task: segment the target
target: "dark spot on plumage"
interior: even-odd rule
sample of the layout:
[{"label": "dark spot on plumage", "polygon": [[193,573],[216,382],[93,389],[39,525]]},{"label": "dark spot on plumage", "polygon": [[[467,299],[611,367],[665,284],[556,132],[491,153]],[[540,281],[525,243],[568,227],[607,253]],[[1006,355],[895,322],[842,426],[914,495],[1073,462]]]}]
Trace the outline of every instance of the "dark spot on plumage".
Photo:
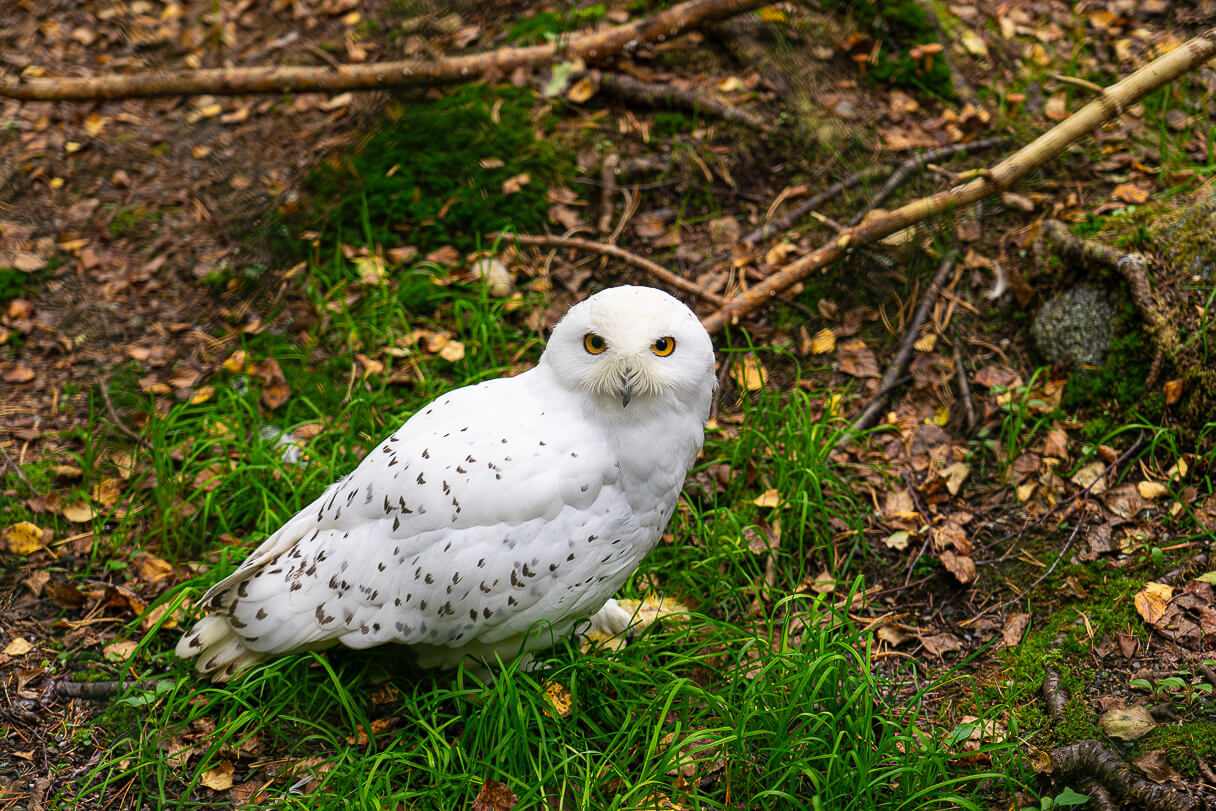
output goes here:
[{"label": "dark spot on plumage", "polygon": [[612,554],[607,554],[609,555],[604,556],[601,561],[602,563],[606,563],[610,561],[612,558]]},{"label": "dark spot on plumage", "polygon": [[616,545],[621,543],[623,539],[616,539],[612,541],[612,545]]},{"label": "dark spot on plumage", "polygon": [[470,609],[469,613],[471,620],[476,621],[478,614],[476,609]]},{"label": "dark spot on plumage", "polygon": [[479,589],[484,593],[491,593],[491,587],[487,585],[483,580],[479,585]]},{"label": "dark spot on plumage", "polygon": [[210,670],[214,668],[217,660],[218,656],[212,656],[204,665],[204,670]]},{"label": "dark spot on plumage", "polygon": [[568,554],[567,561],[572,561],[575,559],[575,555],[573,553],[569,553],[571,554]]},{"label": "dark spot on plumage", "polygon": [[353,620],[353,612],[347,611],[344,616],[344,624],[349,627]]},{"label": "dark spot on plumage", "polygon": [[489,608],[485,607],[482,612],[484,618],[488,619],[493,616],[493,611]]},{"label": "dark spot on plumage", "polygon": [[421,454],[422,458],[426,459],[430,459],[429,449],[424,449]]},{"label": "dark spot on plumage", "polygon": [[500,473],[496,473],[495,475],[495,479],[497,480],[501,480],[502,478],[502,474]]},{"label": "dark spot on plumage", "polygon": [[486,558],[483,558],[479,559],[478,564],[477,563],[478,568],[484,568],[484,567],[486,563]]},{"label": "dark spot on plumage", "polygon": [[546,446],[547,443],[543,441],[539,441],[539,446]]},{"label": "dark spot on plumage", "polygon": [[373,631],[377,632],[379,631],[381,627],[380,623],[376,622],[372,624]]},{"label": "dark spot on plumage", "polygon": [[394,455],[391,460],[387,463],[386,467],[390,467],[394,466],[398,464],[398,458]]},{"label": "dark spot on plumage", "polygon": [[511,572],[510,579],[513,586],[518,587],[522,587],[525,585],[518,577],[517,572],[513,569]]},{"label": "dark spot on plumage", "polygon": [[400,553],[400,547],[399,546],[395,547],[394,546],[393,554],[395,555],[399,555]]},{"label": "dark spot on plumage", "polygon": [[574,458],[577,458],[578,454],[577,453],[572,451],[570,455]]},{"label": "dark spot on plumage", "polygon": [[421,567],[417,567],[415,572],[414,579],[416,580],[420,578],[421,576]]},{"label": "dark spot on plumage", "polygon": [[394,517],[393,531],[397,531],[400,526],[400,519],[399,515]]},{"label": "dark spot on plumage", "polygon": [[446,592],[447,594],[451,594],[454,587],[455,586],[449,585],[446,588]]},{"label": "dark spot on plumage", "polygon": [[477,460],[473,457],[471,455],[467,455],[465,461],[469,463],[475,463]]},{"label": "dark spot on plumage", "polygon": [[452,583],[457,584],[461,581],[462,577],[461,572],[456,572],[453,574]]},{"label": "dark spot on plumage", "polygon": [[388,453],[392,452],[390,448],[386,446],[382,446],[380,450],[384,453]]},{"label": "dark spot on plumage", "polygon": [[354,497],[357,493],[357,490],[353,490],[348,493],[347,502],[348,507],[352,502]]},{"label": "dark spot on plumage", "polygon": [[525,563],[522,567],[522,572],[524,576],[528,578],[536,576],[536,572],[533,570]]},{"label": "dark spot on plumage", "polygon": [[369,627],[365,624],[360,627],[360,632],[365,635],[369,633],[370,630]]},{"label": "dark spot on plumage", "polygon": [[595,541],[598,537],[598,536],[593,534],[588,536],[587,541],[590,543]]},{"label": "dark spot on plumage", "polygon": [[378,597],[378,590],[373,590],[370,596],[371,601],[375,601]]},{"label": "dark spot on plumage", "polygon": [[448,541],[443,550],[445,553],[449,551],[451,547],[452,543],[452,541]]},{"label": "dark spot on plumage", "polygon": [[389,442],[391,443],[395,443],[399,441],[399,437],[395,434],[391,436],[390,435]]},{"label": "dark spot on plumage", "polygon": [[512,596],[508,596],[508,605],[513,606],[518,605],[518,601]]},{"label": "dark spot on plumage", "polygon": [[240,598],[244,598],[247,597],[248,581],[242,581],[237,588],[237,593]]},{"label": "dark spot on plumage", "polygon": [[462,432],[464,432],[468,431],[469,427],[467,426],[460,428],[461,433]]},{"label": "dark spot on plumage", "polygon": [[602,582],[606,580],[607,579],[607,575],[602,575],[598,578],[597,582]]},{"label": "dark spot on plumage", "polygon": [[555,571],[558,567],[559,564],[555,563],[551,563],[548,568],[549,568],[550,573],[551,572]]},{"label": "dark spot on plumage", "polygon": [[447,483],[445,479],[442,483],[443,489],[444,494],[450,494],[450,487],[448,483]]},{"label": "dark spot on plumage", "polygon": [[587,492],[589,488],[589,484],[582,484],[580,488],[581,493],[582,492]]},{"label": "dark spot on plumage", "polygon": [[289,591],[293,592],[302,588],[302,584],[298,582],[293,582],[290,587]]},{"label": "dark spot on plumage", "polygon": [[346,580],[342,580],[341,585],[341,590],[344,592],[350,590],[351,586]]},{"label": "dark spot on plumage", "polygon": [[405,634],[405,627],[403,622],[397,621],[395,623],[395,627],[398,633]]},{"label": "dark spot on plumage", "polygon": [[425,485],[425,480],[423,474],[420,472],[416,480],[417,484],[421,485]]},{"label": "dark spot on plumage", "polygon": [[440,616],[449,615],[453,615],[455,612],[452,606],[450,601],[446,601],[444,605],[440,610]]},{"label": "dark spot on plumage", "polygon": [[456,468],[456,471],[461,474],[463,474],[468,473],[466,469],[458,465]]},{"label": "dark spot on plumage", "polygon": [[322,551],[317,554],[316,561],[318,562],[322,562],[327,559],[329,553]]},{"label": "dark spot on plumage", "polygon": [[342,507],[340,506],[335,510],[334,519],[335,520],[336,520],[340,518]]},{"label": "dark spot on plumage", "polygon": [[424,580],[426,584],[430,585],[434,583],[434,576],[430,573],[426,573]]},{"label": "dark spot on plumage", "polygon": [[394,606],[398,607],[402,605],[402,600],[399,598],[395,598],[394,601]]},{"label": "dark spot on plumage", "polygon": [[326,615],[324,608],[324,603],[322,603],[317,605],[315,612],[316,619],[322,625],[327,624],[333,621],[334,617]]},{"label": "dark spot on plumage", "polygon": [[450,432],[448,432],[443,434],[443,438],[447,438],[450,437]]},{"label": "dark spot on plumage", "polygon": [[349,531],[345,532],[344,533],[342,537],[344,541],[345,540],[348,539],[350,535]]},{"label": "dark spot on plumage", "polygon": [[390,513],[392,509],[391,504],[386,493],[383,500],[383,508],[386,515]]},{"label": "dark spot on plumage", "polygon": [[508,444],[508,440],[506,438],[502,438],[501,440],[501,444]]},{"label": "dark spot on plumage", "polygon": [[384,562],[381,562],[377,564],[378,571],[382,572],[386,570],[386,566]]},{"label": "dark spot on plumage", "polygon": [[419,505],[419,507],[418,511],[419,515],[423,515],[426,514],[427,510],[425,506],[423,505]]},{"label": "dark spot on plumage", "polygon": [[406,513],[410,513],[413,511],[408,509],[405,501],[403,496],[399,496],[399,506],[402,512]]},{"label": "dark spot on plumage", "polygon": [[513,461],[512,458],[513,457],[507,456],[505,457],[504,458],[504,462],[509,462]]},{"label": "dark spot on plumage", "polygon": [[247,627],[247,623],[244,622],[235,617],[230,617],[228,621],[230,625],[234,627],[239,629]]},{"label": "dark spot on plumage", "polygon": [[369,486],[366,494],[364,500],[364,504],[370,504],[374,497],[374,492],[373,487]]},{"label": "dark spot on plumage", "polygon": [[404,601],[408,604],[412,599],[412,593],[407,593],[407,595]]}]

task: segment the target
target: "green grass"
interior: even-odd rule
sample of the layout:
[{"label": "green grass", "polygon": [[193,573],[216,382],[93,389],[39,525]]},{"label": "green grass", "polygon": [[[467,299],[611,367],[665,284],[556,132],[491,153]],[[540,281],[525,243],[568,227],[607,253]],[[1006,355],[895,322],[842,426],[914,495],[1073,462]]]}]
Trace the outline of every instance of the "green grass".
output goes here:
[{"label": "green grass", "polygon": [[[869,670],[866,634],[830,605],[857,583],[853,559],[866,509],[827,457],[839,422],[809,417],[812,394],[758,392],[742,403],[743,421],[710,433],[702,464],[735,470],[723,491],[683,501],[671,528],[673,542],[660,544],[623,592],[641,598],[654,586],[693,608],[685,622],[668,618],[632,639],[624,650],[580,653],[566,644],[541,657],[534,671],[509,662],[489,685],[462,671],[451,674],[417,672],[393,649],[357,653],[345,649],[280,657],[221,686],[203,682],[171,652],[181,630],[164,625],[180,605],[199,594],[422,403],[449,388],[500,374],[511,364],[536,360],[541,338],[477,287],[439,286],[425,266],[398,274],[385,285],[358,288],[355,267],[337,258],[311,270],[306,289],[321,317],[304,337],[267,332],[244,339],[250,364],[275,357],[294,393],[284,406],[267,409],[256,373],[220,371],[206,381],[215,394],[201,403],[180,402],[147,424],[152,449],[137,458],[154,483],[139,496],[146,509],[96,518],[97,542],[85,575],[96,577],[135,545],[182,562],[203,558],[213,567],[163,594],[156,605],[169,609],[149,632],[133,621],[119,634],[141,644],[128,663],[62,654],[57,666],[101,678],[169,676],[170,681],[153,691],[130,690],[112,702],[96,724],[75,734],[105,746],[105,755],[55,799],[61,808],[121,803],[166,808],[210,807],[226,798],[201,784],[211,769],[231,762],[236,783],[262,788],[250,807],[467,807],[488,777],[508,785],[526,809],[560,797],[570,808],[650,808],[663,797],[691,808],[779,808],[873,809],[978,807],[977,786],[989,773],[960,764],[944,740],[949,729],[926,718],[920,704],[931,684],[909,699],[888,705],[889,686]],[[418,353],[422,381],[389,386],[382,376],[349,382],[353,355],[395,344],[413,329],[444,327],[466,343],[466,357],[455,363]],[[289,431],[312,422],[324,427],[297,463],[261,431],[267,424]],[[79,483],[82,493],[112,472],[109,443],[94,424],[78,461],[99,472]],[[748,549],[745,532],[781,527],[773,588],[765,586],[765,558]],[[130,370],[110,395],[122,411],[154,408]],[[791,595],[801,581],[827,566],[842,583],[834,596]],[[570,690],[575,710],[568,719],[549,713],[543,687],[549,682]],[[758,507],[753,500],[768,488],[782,494],[778,507]],[[772,350],[726,347],[727,352],[760,351],[770,364],[782,361]],[[378,717],[391,719],[387,728],[359,737]],[[841,524],[854,536],[841,545]]]}]

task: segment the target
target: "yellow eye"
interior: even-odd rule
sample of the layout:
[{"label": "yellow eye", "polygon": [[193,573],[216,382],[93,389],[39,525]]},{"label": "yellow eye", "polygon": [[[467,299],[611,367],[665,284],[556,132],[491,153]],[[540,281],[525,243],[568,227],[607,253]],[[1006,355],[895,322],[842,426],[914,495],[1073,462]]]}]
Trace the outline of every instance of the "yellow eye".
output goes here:
[{"label": "yellow eye", "polygon": [[584,347],[587,352],[594,355],[603,353],[607,347],[605,340],[600,336],[594,333],[588,333],[584,336],[583,343]]},{"label": "yellow eye", "polygon": [[674,337],[664,337],[655,341],[652,345],[652,351],[656,356],[663,357],[671,355],[674,351],[676,343]]}]

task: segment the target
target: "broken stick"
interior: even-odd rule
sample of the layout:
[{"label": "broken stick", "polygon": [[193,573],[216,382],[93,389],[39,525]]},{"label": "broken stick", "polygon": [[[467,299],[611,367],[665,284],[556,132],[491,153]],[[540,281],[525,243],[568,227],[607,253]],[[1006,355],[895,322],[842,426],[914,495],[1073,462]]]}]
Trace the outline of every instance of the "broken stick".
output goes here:
[{"label": "broken stick", "polygon": [[436,85],[472,81],[489,76],[506,76],[519,67],[533,67],[561,59],[596,63],[619,54],[634,52],[640,44],[670,40],[693,28],[722,20],[761,5],[765,0],[689,0],[645,19],[607,29],[560,38],[555,42],[526,47],[506,47],[489,52],[434,59],[331,66],[259,66],[128,74],[106,74],[89,77],[28,77],[0,73],[0,95],[23,100],[87,100],[200,94],[223,95],[322,91],[330,93]]},{"label": "broken stick", "polygon": [[770,276],[767,280],[734,297],[729,304],[702,320],[708,332],[716,333],[745,315],[773,300],[778,294],[843,256],[848,249],[872,242],[942,213],[976,202],[1006,189],[1105,122],[1123,113],[1139,99],[1216,56],[1216,29],[1212,29],[1169,52],[1111,87],[1074,114],[981,176],[965,184],[912,202],[896,210],[844,231],[825,244]]}]

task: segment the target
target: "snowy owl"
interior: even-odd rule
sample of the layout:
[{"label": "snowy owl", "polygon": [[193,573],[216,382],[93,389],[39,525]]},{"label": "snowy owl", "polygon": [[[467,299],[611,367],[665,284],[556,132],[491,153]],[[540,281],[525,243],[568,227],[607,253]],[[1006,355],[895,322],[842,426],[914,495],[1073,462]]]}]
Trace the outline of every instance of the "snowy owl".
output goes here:
[{"label": "snowy owl", "polygon": [[552,644],[590,617],[593,629],[619,633],[630,618],[611,598],[653,547],[670,519],[687,472],[701,449],[715,380],[712,340],[691,311],[674,297],[653,288],[622,286],[603,291],[572,307],[556,327],[536,367],[522,374],[456,389],[425,406],[364,458],[360,464],[277,530],[232,574],[211,588],[200,603],[210,612],[176,646],[181,658],[199,656],[198,670],[223,680],[247,664],[273,655],[323,648],[336,643],[360,649],[391,642],[409,646],[423,666],[451,667],[468,655],[484,662]]}]

